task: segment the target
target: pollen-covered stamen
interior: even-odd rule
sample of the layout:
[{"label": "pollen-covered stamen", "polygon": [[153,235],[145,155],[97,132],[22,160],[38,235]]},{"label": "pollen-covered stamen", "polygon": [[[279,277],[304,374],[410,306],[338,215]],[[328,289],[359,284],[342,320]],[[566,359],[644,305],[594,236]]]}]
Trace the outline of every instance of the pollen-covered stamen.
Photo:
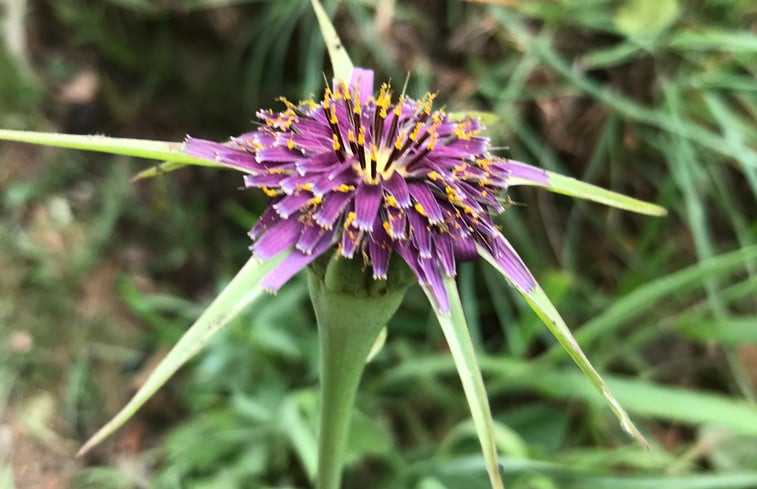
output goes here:
[{"label": "pollen-covered stamen", "polygon": [[391,93],[389,90],[389,85],[386,83],[382,84],[382,85],[378,95],[375,100],[374,118],[372,135],[374,143],[379,147],[382,143],[382,135],[385,122],[387,115],[387,110],[391,102]]},{"label": "pollen-covered stamen", "polygon": [[331,90],[327,87],[324,91],[323,108],[333,136],[332,146],[340,162],[345,161],[344,148],[344,142],[338,124],[338,120],[336,116],[336,105],[333,100]]},{"label": "pollen-covered stamen", "polygon": [[360,164],[361,168],[365,170],[367,167],[365,155],[365,127],[360,126],[359,130],[357,142],[357,151]]},{"label": "pollen-covered stamen", "polygon": [[398,101],[393,110],[393,115],[392,120],[388,134],[386,139],[386,143],[393,141],[396,134],[397,129],[403,106],[405,102],[405,98],[404,94],[400,96]]}]

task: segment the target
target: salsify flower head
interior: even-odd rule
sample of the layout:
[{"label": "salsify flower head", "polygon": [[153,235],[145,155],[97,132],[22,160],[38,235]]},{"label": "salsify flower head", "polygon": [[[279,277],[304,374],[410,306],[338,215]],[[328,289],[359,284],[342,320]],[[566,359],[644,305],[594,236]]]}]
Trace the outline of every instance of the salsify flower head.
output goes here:
[{"label": "salsify flower head", "polygon": [[355,68],[349,81],[336,81],[319,102],[312,99],[295,104],[281,98],[285,108],[281,112],[261,111],[256,115],[265,123],[261,128],[232,139],[224,144],[189,137],[184,150],[192,155],[226,164],[246,172],[245,185],[262,189],[272,201],[250,233],[254,255],[265,261],[290,248],[295,250],[263,279],[262,285],[273,292],[313,260],[335,246],[339,255],[347,259],[362,258],[376,279],[385,279],[394,252],[406,262],[422,285],[428,287],[442,313],[451,311],[442,275],[455,276],[457,261],[474,259],[482,247],[499,263],[519,290],[529,291],[536,284],[532,276],[490,217],[505,210],[500,200],[511,182],[531,182],[537,185],[548,185],[548,173],[531,166],[490,154],[490,143],[478,119],[467,117],[455,121],[442,110],[433,110],[434,94],[426,94],[417,101],[403,94],[394,98],[390,85],[384,84],[374,94],[372,70]]}]

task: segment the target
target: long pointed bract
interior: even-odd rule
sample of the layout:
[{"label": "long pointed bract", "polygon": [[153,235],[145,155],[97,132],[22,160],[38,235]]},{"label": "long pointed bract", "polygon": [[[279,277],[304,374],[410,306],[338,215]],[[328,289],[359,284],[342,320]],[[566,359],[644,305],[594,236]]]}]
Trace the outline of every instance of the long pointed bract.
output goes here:
[{"label": "long pointed bract", "polygon": [[183,143],[123,138],[115,138],[98,135],[77,135],[57,133],[0,129],[0,140],[35,144],[65,148],[116,154],[156,160],[163,160],[176,163],[213,167],[227,167],[222,164],[192,156],[183,151]]},{"label": "long pointed bract", "polygon": [[600,375],[592,365],[582,350],[564,321],[541,287],[537,284],[529,290],[525,290],[512,280],[504,269],[487,250],[479,246],[479,254],[499,271],[523,296],[529,305],[544,323],[575,362],[584,373],[600,391],[621,423],[621,427],[647,448],[647,442],[632,421],[610,390]]},{"label": "long pointed bract", "polygon": [[349,80],[353,70],[354,66],[331,21],[327,13],[319,0],[311,0],[313,8],[317,17],[322,35],[326,44],[334,73],[334,79]]},{"label": "long pointed bract", "polygon": [[509,186],[523,185],[528,186],[536,186],[557,193],[603,204],[609,206],[643,214],[657,216],[667,216],[667,210],[657,205],[637,199],[590,184],[576,179],[540,169],[514,160],[508,160],[509,164],[525,167],[529,167],[542,173],[546,176],[546,182],[519,178],[510,178],[508,182]]},{"label": "long pointed bract", "polygon": [[504,485],[500,476],[496,445],[494,437],[493,422],[486,392],[472,340],[465,319],[461,303],[454,278],[444,277],[444,284],[450,303],[451,314],[444,314],[437,304],[433,293],[428,286],[422,287],[433,307],[449,347],[464,389],[479,440],[481,444],[484,457],[492,488],[497,489],[504,489]]},{"label": "long pointed bract", "polygon": [[77,453],[78,457],[84,454],[123,425],[159,388],[163,386],[174,373],[199,351],[217,333],[253,301],[260,296],[263,290],[259,285],[260,280],[291,252],[283,252],[278,256],[263,263],[254,257],[250,258],[237,274],[191,327],[186,332],[154,370],[146,381],[128,403],[104,426],[81,447]]}]

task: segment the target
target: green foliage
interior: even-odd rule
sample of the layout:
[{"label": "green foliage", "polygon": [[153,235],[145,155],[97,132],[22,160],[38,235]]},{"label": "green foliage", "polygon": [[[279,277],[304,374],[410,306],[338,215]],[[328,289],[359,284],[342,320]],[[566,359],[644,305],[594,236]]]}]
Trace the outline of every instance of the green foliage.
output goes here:
[{"label": "green foliage", "polygon": [[[648,453],[628,441],[599,397],[520,299],[486,266],[468,263],[460,273],[461,298],[493,409],[495,439],[507,488],[746,488],[756,486],[753,364],[756,270],[757,116],[755,2],[618,2],[569,0],[560,2],[515,2],[509,7],[449,1],[432,14],[422,1],[397,2],[390,32],[376,32],[375,14],[385,2],[341,2],[335,22],[357,65],[375,67],[398,84],[410,70],[409,93],[438,88],[450,109],[493,113],[502,121],[490,131],[509,156],[660,204],[671,212],[665,220],[638,218],[529,189],[514,189],[501,225],[575,333],[576,339],[652,444]],[[128,179],[141,168],[123,159],[1,144],[0,157],[0,407],[8,407],[2,423],[13,422],[37,391],[47,389],[58,399],[56,419],[49,424],[65,442],[38,439],[39,454],[67,453],[115,412],[160,349],[170,345],[247,258],[245,231],[259,214],[264,197],[238,191],[239,177],[196,167],[131,185]],[[6,54],[0,55],[0,117],[3,126],[55,131],[65,125],[67,106],[57,98],[61,84],[82,67],[96,66],[100,77],[99,120],[88,130],[115,136],[179,141],[186,134],[221,138],[247,130],[256,110],[273,106],[276,95],[299,99],[318,91],[329,71],[309,2],[203,0],[168,2],[60,0],[29,12],[33,74],[24,74]],[[304,284],[300,279],[231,324],[160,395],[114,443],[74,468],[73,487],[251,487],[306,488],[315,465],[317,338]],[[386,346],[367,368],[354,422],[345,487],[487,488],[486,470],[453,363],[421,291],[414,288],[389,326]],[[10,479],[23,486],[0,445],[0,485]],[[126,442],[146,431],[137,449]],[[332,14],[337,2],[323,2]]]}]

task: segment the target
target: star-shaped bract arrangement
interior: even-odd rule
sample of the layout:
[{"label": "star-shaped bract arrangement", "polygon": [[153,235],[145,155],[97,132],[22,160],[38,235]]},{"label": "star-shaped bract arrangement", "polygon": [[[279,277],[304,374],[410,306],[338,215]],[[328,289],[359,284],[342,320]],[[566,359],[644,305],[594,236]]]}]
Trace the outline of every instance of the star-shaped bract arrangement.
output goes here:
[{"label": "star-shaped bract arrangement", "polygon": [[451,312],[442,276],[455,277],[457,261],[477,258],[479,246],[493,256],[516,287],[527,292],[536,284],[531,274],[493,222],[491,216],[505,211],[501,199],[511,182],[528,182],[539,185],[550,185],[546,171],[490,154],[490,143],[477,119],[468,117],[453,121],[443,110],[433,110],[434,93],[415,100],[402,94],[394,98],[390,86],[384,83],[374,97],[372,70],[355,68],[349,82],[337,81],[318,102],[312,99],[295,104],[283,99],[284,111],[260,111],[257,116],[265,125],[222,144],[188,137],[184,151],[196,157],[215,161],[245,171],[245,185],[260,188],[271,197],[271,204],[251,231],[253,254],[265,261],[294,246],[294,251],[263,279],[263,286],[275,292],[306,265],[336,244],[338,254],[347,259],[361,257],[372,269],[374,279],[385,279],[390,259],[395,252],[408,264],[422,285],[430,288],[437,306],[444,314]]}]

